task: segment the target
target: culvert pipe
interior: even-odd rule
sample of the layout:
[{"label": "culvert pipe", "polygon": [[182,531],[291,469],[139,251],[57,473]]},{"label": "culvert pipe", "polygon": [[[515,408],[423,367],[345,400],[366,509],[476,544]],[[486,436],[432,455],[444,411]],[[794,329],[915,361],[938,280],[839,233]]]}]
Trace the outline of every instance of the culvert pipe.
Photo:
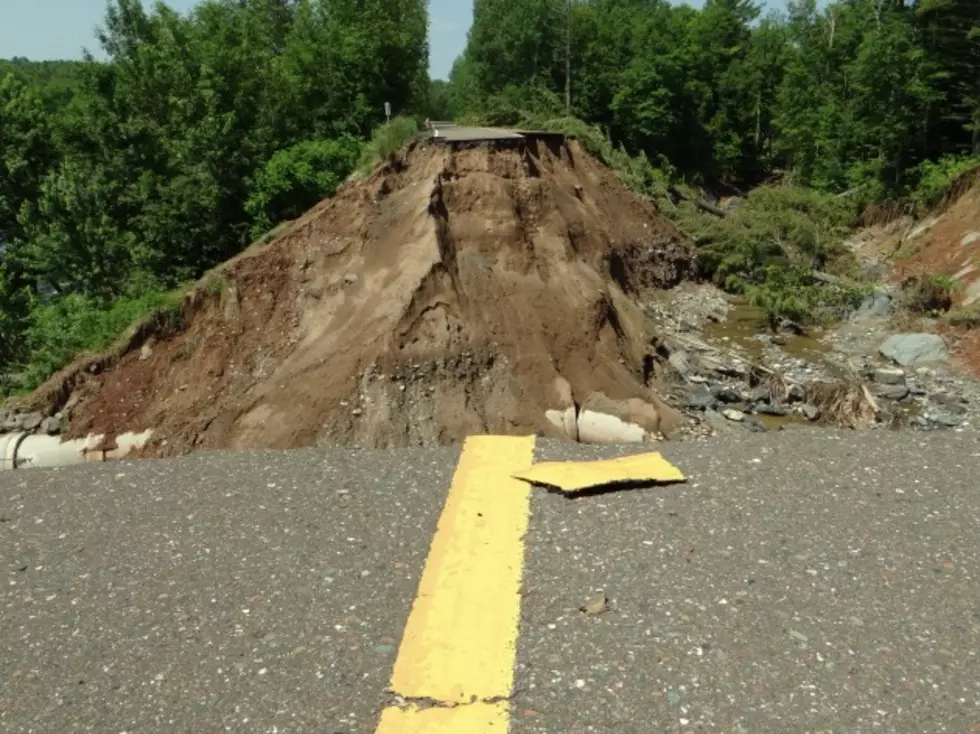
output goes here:
[{"label": "culvert pipe", "polygon": [[127,454],[146,445],[152,435],[152,429],[139,433],[127,433],[116,436],[113,445],[106,448],[103,435],[91,435],[87,437],[64,441],[60,437],[19,432],[0,435],[0,471],[29,468],[46,468],[59,467],[95,461],[99,462],[124,458]]}]

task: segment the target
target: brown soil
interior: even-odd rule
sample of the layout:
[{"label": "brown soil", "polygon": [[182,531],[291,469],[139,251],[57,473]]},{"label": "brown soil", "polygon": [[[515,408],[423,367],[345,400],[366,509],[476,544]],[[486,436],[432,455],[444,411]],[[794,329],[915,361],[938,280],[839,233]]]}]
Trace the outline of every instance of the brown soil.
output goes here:
[{"label": "brown soil", "polygon": [[908,226],[892,232],[890,244],[897,259],[892,274],[892,279],[896,282],[928,273],[938,275],[957,276],[966,288],[980,277],[980,242],[966,245],[961,244],[968,233],[980,231],[980,167],[960,177],[954,184],[930,219],[935,222],[926,232],[913,240],[908,238]]},{"label": "brown soil", "polygon": [[320,204],[273,242],[255,246],[209,275],[185,299],[179,321],[160,319],[143,326],[111,354],[79,361],[43,386],[30,402],[48,411],[71,408],[71,435],[155,429],[149,455],[170,455],[200,448],[288,448],[319,444],[347,444],[378,447],[451,442],[478,432],[556,434],[544,411],[562,407],[565,378],[578,405],[598,393],[615,400],[640,398],[655,406],[662,431],[669,432],[680,420],[646,384],[656,343],[632,297],[647,288],[672,286],[693,272],[694,248],[651,204],[625,190],[612,171],[588,156],[577,143],[542,137],[515,143],[454,147],[417,141],[367,178],[346,184],[335,197]]},{"label": "brown soil", "polygon": [[[980,299],[980,241],[964,244],[964,239],[969,233],[980,232],[980,167],[960,176],[952,185],[934,212],[923,221],[933,223],[926,232],[915,238],[909,236],[922,224],[908,216],[908,206],[901,210],[894,206],[879,218],[889,223],[871,226],[863,239],[866,243],[859,253],[867,257],[881,256],[894,258],[889,280],[896,285],[926,274],[954,277],[962,287],[953,294],[953,306]],[[937,329],[947,338],[958,361],[980,376],[980,332],[941,324]]]}]

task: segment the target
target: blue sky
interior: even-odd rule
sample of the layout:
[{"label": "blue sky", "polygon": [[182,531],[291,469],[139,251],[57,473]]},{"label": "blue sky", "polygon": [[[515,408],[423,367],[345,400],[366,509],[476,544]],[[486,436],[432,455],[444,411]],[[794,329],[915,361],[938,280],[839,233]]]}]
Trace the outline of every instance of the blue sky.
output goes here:
[{"label": "blue sky", "polygon": [[[22,56],[33,59],[78,58],[84,48],[94,52],[98,51],[93,29],[102,22],[107,0],[0,0],[0,58]],[[430,63],[433,77],[443,78],[447,76],[453,62],[465,45],[467,31],[471,22],[472,3],[468,0],[430,0]],[[187,11],[195,4],[195,0],[167,0],[167,4],[180,11]],[[766,0],[769,5],[782,4],[779,0]],[[701,5],[700,0],[691,0],[692,5]]]}]

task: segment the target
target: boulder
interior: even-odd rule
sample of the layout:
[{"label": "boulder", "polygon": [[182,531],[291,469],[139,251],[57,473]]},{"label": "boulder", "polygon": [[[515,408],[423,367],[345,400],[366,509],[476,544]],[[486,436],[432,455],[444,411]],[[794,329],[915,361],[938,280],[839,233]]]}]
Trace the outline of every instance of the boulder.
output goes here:
[{"label": "boulder", "polygon": [[28,432],[33,431],[40,427],[43,421],[43,417],[41,413],[33,412],[23,416],[21,420],[21,429]]},{"label": "boulder", "polygon": [[884,356],[903,366],[911,366],[934,362],[948,362],[949,355],[947,347],[942,337],[936,334],[919,333],[895,334],[889,338],[879,347],[879,352]]},{"label": "boulder", "polygon": [[670,365],[682,378],[687,379],[692,376],[694,371],[685,352],[679,350],[671,353],[668,359]]},{"label": "boulder", "polygon": [[742,398],[738,391],[731,387],[724,385],[716,385],[711,390],[712,393],[721,403],[732,404],[740,402]]},{"label": "boulder", "polygon": [[882,291],[876,291],[866,297],[851,317],[851,321],[860,321],[872,318],[887,316],[892,311],[892,299],[890,295]]},{"label": "boulder", "polygon": [[805,418],[810,421],[817,421],[821,416],[821,410],[817,407],[811,404],[805,404],[801,406],[801,411]]}]

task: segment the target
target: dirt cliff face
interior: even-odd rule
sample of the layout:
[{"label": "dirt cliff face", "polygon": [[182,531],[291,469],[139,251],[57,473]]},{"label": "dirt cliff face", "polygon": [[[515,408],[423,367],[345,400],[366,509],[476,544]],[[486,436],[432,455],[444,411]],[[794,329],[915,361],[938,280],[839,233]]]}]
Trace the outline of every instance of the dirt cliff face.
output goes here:
[{"label": "dirt cliff face", "polygon": [[631,296],[648,288],[672,286],[693,272],[693,246],[647,202],[626,190],[611,170],[589,157],[577,144],[556,137],[460,147],[418,141],[367,178],[346,184],[334,198],[321,203],[270,244],[256,245],[208,276],[186,297],[179,328],[146,328],[112,357],[76,364],[37,393],[50,410],[70,405],[72,435],[155,429],[152,454],[168,455],[198,448],[283,448],[335,443],[380,447],[457,441],[474,432],[562,434],[546,412],[607,400],[642,416],[647,430],[669,432],[679,417],[646,386],[653,336]]}]

